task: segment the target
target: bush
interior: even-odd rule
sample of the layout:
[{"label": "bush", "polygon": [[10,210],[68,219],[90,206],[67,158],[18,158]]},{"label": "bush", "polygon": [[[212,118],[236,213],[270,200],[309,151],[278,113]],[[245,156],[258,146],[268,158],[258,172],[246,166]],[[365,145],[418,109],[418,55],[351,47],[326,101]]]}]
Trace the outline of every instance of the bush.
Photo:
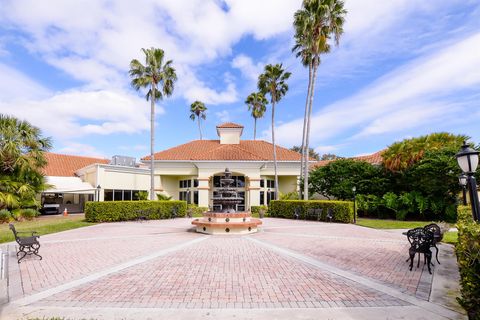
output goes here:
[{"label": "bush", "polygon": [[184,217],[186,213],[187,205],[185,201],[150,201],[118,201],[96,202],[87,202],[85,205],[85,217],[88,222],[104,222],[125,221],[138,219],[140,217],[144,217],[148,219],[167,219],[172,217],[173,208],[177,208],[177,217]]},{"label": "bush", "polygon": [[480,320],[480,226],[477,222],[473,221],[472,215],[469,207],[463,206],[458,206],[458,241],[456,245],[456,252],[461,280],[461,298],[456,298],[466,311],[470,320]]},{"label": "bush", "polygon": [[173,199],[171,198],[173,197],[162,194],[156,194],[157,198],[157,200],[165,201],[169,200]]},{"label": "bush", "polygon": [[198,216],[199,216],[205,212],[208,211],[208,207],[199,207],[198,205],[194,204],[188,204],[187,209],[187,211],[191,217]]},{"label": "bush", "polygon": [[295,208],[300,207],[300,219],[304,219],[308,209],[315,208],[313,209],[322,208],[323,210],[321,219],[326,221],[326,217],[328,208],[333,209],[333,217],[332,221],[348,223],[353,222],[353,202],[347,201],[314,200],[274,200],[270,202],[269,211],[269,215],[272,217],[277,217],[290,219],[294,219]]},{"label": "bush", "polygon": [[16,221],[20,221],[22,220],[21,209],[15,209],[11,211],[11,215],[12,219]]},{"label": "bush", "polygon": [[1,210],[0,211],[0,224],[3,223],[8,223],[12,217],[10,211],[6,210],[7,209],[3,209]]},{"label": "bush", "polygon": [[21,217],[25,219],[26,220],[32,220],[39,215],[39,212],[37,210],[33,209],[22,209],[20,212]]},{"label": "bush", "polygon": [[280,194],[280,200],[299,200],[299,196],[298,192],[293,191],[295,192],[291,192],[284,194]]},{"label": "bush", "polygon": [[265,217],[269,216],[268,215],[268,206],[264,205],[259,205],[261,206],[251,206],[251,208],[250,210],[252,214],[252,216],[259,217],[260,215],[260,211],[263,210],[264,216]]}]

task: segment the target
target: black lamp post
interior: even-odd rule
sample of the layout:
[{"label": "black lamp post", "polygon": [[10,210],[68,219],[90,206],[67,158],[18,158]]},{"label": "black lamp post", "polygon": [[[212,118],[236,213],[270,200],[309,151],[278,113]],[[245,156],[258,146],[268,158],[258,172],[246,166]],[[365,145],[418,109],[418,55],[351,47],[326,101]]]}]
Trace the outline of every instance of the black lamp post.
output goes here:
[{"label": "black lamp post", "polygon": [[353,193],[354,207],[354,224],[356,224],[356,214],[357,216],[356,211],[356,186],[353,186],[352,189]]},{"label": "black lamp post", "polygon": [[190,194],[190,189],[188,188],[186,192],[186,196],[187,204],[190,204],[191,203]]},{"label": "black lamp post", "polygon": [[97,198],[97,202],[101,201],[100,200],[100,194],[101,186],[99,185],[98,184],[96,189]]},{"label": "black lamp post", "polygon": [[463,201],[463,205],[465,206],[467,205],[466,194],[466,188],[468,181],[468,177],[464,174],[460,174],[458,178],[459,179],[459,183],[462,188]]},{"label": "black lamp post", "polygon": [[470,202],[472,209],[473,220],[478,221],[480,218],[480,209],[476,181],[474,175],[478,165],[479,159],[479,152],[469,147],[469,146],[464,140],[464,145],[462,146],[460,151],[456,154],[457,161],[463,173],[467,175],[467,182],[469,189],[470,198]]}]

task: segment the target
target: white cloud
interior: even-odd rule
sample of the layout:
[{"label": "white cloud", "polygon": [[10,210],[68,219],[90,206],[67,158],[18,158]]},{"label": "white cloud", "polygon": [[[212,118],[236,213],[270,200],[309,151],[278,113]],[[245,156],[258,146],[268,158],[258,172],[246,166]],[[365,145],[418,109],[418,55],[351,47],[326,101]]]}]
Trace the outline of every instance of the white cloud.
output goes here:
[{"label": "white cloud", "polygon": [[[399,131],[406,129],[443,121],[450,121],[453,115],[473,106],[469,98],[469,91],[477,89],[480,84],[480,56],[476,53],[480,45],[480,33],[477,33],[439,51],[419,58],[385,75],[357,94],[343,100],[335,102],[312,116],[311,137],[313,145],[322,143],[333,137],[338,138],[347,135],[351,136],[351,131],[360,126],[364,128],[352,135],[357,137]],[[287,145],[298,144],[301,140],[301,130],[303,123],[303,119],[296,119],[277,127],[277,134],[279,142]],[[462,93],[461,97],[450,97],[455,93]],[[473,105],[480,106],[477,100]]]},{"label": "white cloud", "polygon": [[215,112],[215,116],[222,122],[227,122],[231,121],[231,117],[229,112],[226,110],[221,110],[223,111]]},{"label": "white cloud", "polygon": [[108,158],[105,154],[99,151],[94,147],[90,145],[86,144],[79,143],[73,142],[65,142],[63,147],[62,147],[57,151],[60,153],[93,157],[100,158]]},{"label": "white cloud", "polygon": [[0,63],[0,101],[9,101],[13,99],[25,100],[27,99],[42,98],[47,96],[51,93],[48,89],[34,81],[24,74],[10,67]]},{"label": "white cloud", "polygon": [[263,64],[259,62],[260,63],[254,63],[251,58],[243,54],[238,54],[232,61],[232,67],[239,69],[244,77],[256,83],[259,74],[262,72]]},{"label": "white cloud", "polygon": [[226,55],[230,54],[232,45],[249,33],[258,39],[267,39],[291,29],[292,13],[300,6],[301,0],[291,0],[279,2],[275,0],[255,1],[235,1],[229,0],[223,3],[213,0],[176,1],[172,0],[146,0],[139,2],[117,1],[117,2],[94,0],[83,2],[52,1],[46,6],[34,0],[4,1],[0,21],[12,29],[17,28],[28,35],[20,40],[33,52],[40,54],[48,63],[64,71],[76,79],[84,81],[89,88],[100,89],[115,87],[119,88],[128,82],[126,75],[131,58],[141,58],[140,48],[154,46],[163,48],[169,59],[173,59],[175,67],[187,73],[186,77],[179,77],[178,87],[189,90],[177,90],[189,101],[193,99],[203,99],[213,104],[236,101],[237,97],[234,83],[228,83],[224,91],[215,90],[205,84],[194,71],[194,67]]},{"label": "white cloud", "polygon": [[[6,103],[0,103],[0,112],[10,114],[29,121],[44,130],[46,135],[53,136],[56,140],[63,141],[91,134],[134,133],[149,129],[149,109],[144,100],[132,95],[117,91],[75,91],[71,91],[58,93],[49,98],[37,100],[13,101]],[[157,114],[162,114],[164,111],[162,107],[157,106]]]}]

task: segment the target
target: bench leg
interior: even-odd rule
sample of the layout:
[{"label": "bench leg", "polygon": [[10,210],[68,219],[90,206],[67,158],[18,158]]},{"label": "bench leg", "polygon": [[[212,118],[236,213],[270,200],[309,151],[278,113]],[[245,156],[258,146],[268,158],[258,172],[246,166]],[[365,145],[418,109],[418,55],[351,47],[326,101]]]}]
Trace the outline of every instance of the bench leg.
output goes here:
[{"label": "bench leg", "polygon": [[432,252],[429,250],[428,249],[425,253],[425,257],[427,261],[427,265],[429,273],[430,274],[432,274],[430,265],[431,265]]},{"label": "bench leg", "polygon": [[[27,252],[25,251],[25,247],[20,245],[19,250],[17,253],[17,263],[20,263],[22,259],[23,260],[27,255]],[[21,256],[21,257],[18,256],[22,255]]]},{"label": "bench leg", "polygon": [[436,260],[440,266],[440,263],[438,257],[439,250],[437,246],[436,245],[435,243],[434,247],[436,250]]},{"label": "bench leg", "polygon": [[32,254],[33,254],[40,258],[41,261],[43,259],[41,255],[38,254],[40,248],[40,244],[39,243],[37,244],[33,244],[32,247],[33,251]]}]

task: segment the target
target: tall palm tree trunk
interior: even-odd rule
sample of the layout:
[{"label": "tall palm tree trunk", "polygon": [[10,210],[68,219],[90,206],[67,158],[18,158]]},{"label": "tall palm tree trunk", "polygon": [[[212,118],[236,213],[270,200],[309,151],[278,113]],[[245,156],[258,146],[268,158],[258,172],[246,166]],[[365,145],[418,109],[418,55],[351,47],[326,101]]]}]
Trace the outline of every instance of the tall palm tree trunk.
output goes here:
[{"label": "tall palm tree trunk", "polygon": [[152,91],[152,94],[150,98],[151,102],[151,135],[150,139],[151,155],[150,163],[151,167],[150,174],[150,184],[151,182],[150,191],[150,200],[155,200],[155,196],[154,175],[154,140],[155,132],[154,134],[155,128],[154,129],[155,117],[155,101],[154,97],[155,97],[156,88],[154,83],[153,82],[151,87]]},{"label": "tall palm tree trunk", "polygon": [[256,140],[256,131],[257,119],[258,118],[254,117],[254,140]]},{"label": "tall palm tree trunk", "polygon": [[273,149],[274,163],[275,189],[274,187],[275,193],[275,200],[278,200],[278,183],[277,164],[277,156],[276,151],[275,134],[274,123],[275,107],[275,103],[272,103],[272,139]]},{"label": "tall palm tree trunk", "polygon": [[197,115],[198,125],[200,137],[200,140],[202,140],[202,134],[200,121],[200,117],[198,116]]},{"label": "tall palm tree trunk", "polygon": [[[301,183],[301,180],[304,176],[305,153],[305,146],[306,132],[308,112],[309,101],[311,85],[312,73],[312,67],[310,63],[309,66],[309,76],[307,92],[304,116],[303,131],[301,149],[301,164],[299,184]],[[302,188],[300,188],[300,199],[302,198],[302,194],[301,192]]]},{"label": "tall palm tree trunk", "polygon": [[[313,106],[313,102],[315,85],[318,66],[314,63],[313,68],[313,74],[311,84],[310,102],[309,103],[308,117],[306,135],[306,145],[304,149],[309,150],[310,125],[311,121],[311,117]],[[306,161],[305,162],[304,176],[305,174],[304,183],[304,200],[308,200],[309,196],[308,188],[309,184],[309,166],[308,162],[309,156],[308,157],[308,152],[307,150],[305,157]]]}]

